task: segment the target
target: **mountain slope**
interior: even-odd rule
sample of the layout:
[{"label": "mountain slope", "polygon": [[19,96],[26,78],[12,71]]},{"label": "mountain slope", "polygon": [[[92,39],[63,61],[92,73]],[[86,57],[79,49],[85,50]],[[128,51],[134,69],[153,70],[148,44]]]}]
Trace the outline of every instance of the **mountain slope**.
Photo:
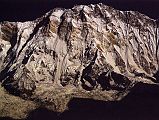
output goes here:
[{"label": "mountain slope", "polygon": [[116,10],[108,6],[100,4],[86,6],[86,5],[75,6],[71,9],[64,9],[58,8],[51,11],[34,21],[30,21],[22,23],[20,22],[1,22],[0,27],[0,80],[2,84],[10,93],[23,97],[23,98],[35,100],[53,105],[56,111],[64,111],[68,101],[74,97],[81,98],[88,98],[106,101],[113,101],[120,100],[131,91],[131,89],[136,83],[158,84],[159,54],[158,50],[159,44],[159,32],[158,23],[154,20],[140,13],[132,11],[122,11]]}]

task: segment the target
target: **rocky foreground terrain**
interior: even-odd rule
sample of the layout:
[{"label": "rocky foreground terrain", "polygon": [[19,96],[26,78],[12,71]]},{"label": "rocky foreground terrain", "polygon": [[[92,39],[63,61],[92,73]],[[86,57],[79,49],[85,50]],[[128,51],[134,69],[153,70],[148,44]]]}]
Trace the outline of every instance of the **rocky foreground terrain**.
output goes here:
[{"label": "rocky foreground terrain", "polygon": [[[124,98],[136,84],[141,83],[145,84],[158,85],[159,79],[159,34],[158,21],[150,18],[138,12],[132,11],[120,11],[108,6],[101,4],[94,5],[80,5],[76,6],[71,9],[67,9],[57,8],[50,11],[40,18],[36,19],[35,21],[19,22],[11,22],[5,21],[0,23],[0,81],[2,88],[1,90],[8,92],[7,94],[21,97],[15,99],[21,99],[28,102],[33,106],[41,105],[57,112],[62,112],[67,109],[67,105],[70,100],[74,98],[84,98],[105,101],[118,101]],[[22,116],[12,115],[3,112],[3,108],[1,108],[0,113],[3,113],[2,116],[10,116],[14,118],[23,118]],[[1,104],[5,104],[2,101]]]}]

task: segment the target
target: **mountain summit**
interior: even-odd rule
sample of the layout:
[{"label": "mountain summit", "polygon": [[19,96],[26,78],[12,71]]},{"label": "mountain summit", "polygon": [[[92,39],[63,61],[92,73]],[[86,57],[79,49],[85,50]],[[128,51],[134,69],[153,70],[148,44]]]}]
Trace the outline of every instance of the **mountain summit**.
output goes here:
[{"label": "mountain summit", "polygon": [[116,101],[120,100],[129,93],[134,86],[139,83],[157,85],[159,81],[158,75],[159,65],[159,32],[158,23],[154,20],[138,12],[132,11],[120,11],[108,6],[101,4],[97,4],[95,5],[80,5],[76,6],[71,9],[65,9],[57,8],[50,11],[40,18],[36,19],[35,21],[19,22],[0,22],[0,80],[5,89],[12,94],[17,95],[23,98],[38,101],[46,104],[48,103],[54,105],[57,111],[64,111],[69,100],[73,98],[88,98],[105,101]]}]

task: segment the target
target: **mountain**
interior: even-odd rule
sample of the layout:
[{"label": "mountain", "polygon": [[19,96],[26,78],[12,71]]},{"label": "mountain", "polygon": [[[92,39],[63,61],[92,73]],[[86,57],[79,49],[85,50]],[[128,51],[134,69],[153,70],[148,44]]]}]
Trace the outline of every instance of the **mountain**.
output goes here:
[{"label": "mountain", "polygon": [[69,101],[73,98],[86,98],[105,101],[118,101],[124,98],[136,84],[141,83],[145,84],[158,85],[159,79],[159,34],[158,21],[150,18],[136,11],[120,11],[100,3],[101,4],[89,5],[81,5],[75,6],[71,9],[67,9],[57,8],[50,11],[40,18],[33,21],[21,22],[11,22],[5,21],[0,23],[0,80],[3,87],[11,94],[21,97],[25,99],[34,101],[50,108],[56,111],[60,112],[65,110]]}]

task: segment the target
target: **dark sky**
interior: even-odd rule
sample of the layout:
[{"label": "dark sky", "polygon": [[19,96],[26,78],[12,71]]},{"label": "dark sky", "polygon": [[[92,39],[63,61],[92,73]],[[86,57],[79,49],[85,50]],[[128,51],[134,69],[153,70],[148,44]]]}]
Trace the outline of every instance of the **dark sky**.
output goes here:
[{"label": "dark sky", "polygon": [[138,11],[147,15],[152,18],[156,19],[159,18],[159,0],[0,0],[0,21],[5,21],[3,20],[12,21],[24,21],[33,20],[49,11],[50,10],[56,7],[72,8],[74,5],[81,4],[86,4],[97,3],[101,2],[104,4],[109,5],[117,9],[122,10],[133,10]]}]

